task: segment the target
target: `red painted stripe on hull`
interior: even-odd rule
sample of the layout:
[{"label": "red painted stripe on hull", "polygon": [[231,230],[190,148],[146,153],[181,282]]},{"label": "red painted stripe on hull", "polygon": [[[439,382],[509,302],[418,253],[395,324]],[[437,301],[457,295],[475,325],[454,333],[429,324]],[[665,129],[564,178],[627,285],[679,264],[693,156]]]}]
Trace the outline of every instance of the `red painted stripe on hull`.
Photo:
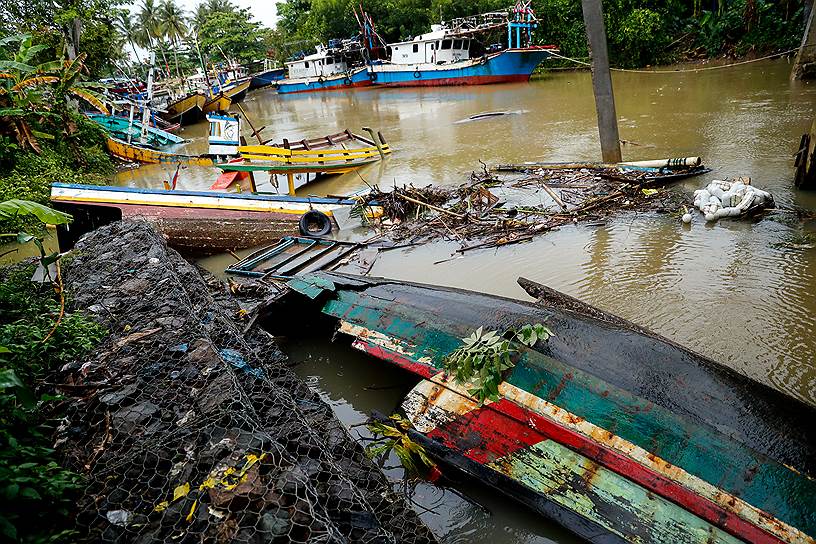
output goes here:
[{"label": "red painted stripe on hull", "polygon": [[315,92],[323,92],[338,91],[347,90],[352,88],[356,88],[369,87],[373,85],[371,81],[364,82],[357,82],[350,85],[342,85],[326,87],[317,88],[298,91],[291,91],[283,93],[284,95],[299,94]]},{"label": "red painted stripe on hull", "polygon": [[375,344],[370,343],[360,339],[356,339],[352,344],[353,347],[384,361],[389,362],[423,377],[428,378],[438,373],[438,370],[423,364],[415,362],[402,354],[381,347]]},{"label": "red painted stripe on hull", "polygon": [[[628,457],[602,445],[581,434],[560,425],[506,399],[501,399],[460,417],[445,426],[452,426],[451,432],[438,428],[428,434],[430,438],[443,438],[449,446],[455,449],[457,430],[466,428],[482,434],[484,441],[480,446],[463,451],[465,456],[483,464],[492,460],[491,456],[506,448],[508,454],[546,439],[550,439],[579,453],[668,500],[675,503],[704,520],[737,537],[759,544],[785,544],[782,540],[684,487]],[[490,443],[496,440],[494,431],[487,430],[499,428],[510,434],[499,446]],[[479,412],[496,411],[495,417],[485,417]],[[484,427],[482,422],[490,422],[491,427]]]},{"label": "red painted stripe on hull", "polygon": [[502,83],[517,82],[527,82],[531,76],[522,74],[515,75],[485,76],[478,76],[451,78],[428,79],[428,80],[419,79],[412,81],[399,82],[376,84],[385,87],[410,87],[451,86],[478,85]]}]

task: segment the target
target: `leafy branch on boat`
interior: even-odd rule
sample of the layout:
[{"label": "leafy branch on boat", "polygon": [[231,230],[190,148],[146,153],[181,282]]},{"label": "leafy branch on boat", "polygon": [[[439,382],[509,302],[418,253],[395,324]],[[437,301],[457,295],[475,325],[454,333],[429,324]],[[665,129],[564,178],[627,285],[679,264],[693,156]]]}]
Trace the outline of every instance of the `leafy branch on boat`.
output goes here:
[{"label": "leafy branch on boat", "polygon": [[476,385],[467,392],[483,404],[487,400],[498,400],[499,396],[498,388],[504,379],[503,373],[515,366],[514,356],[518,351],[511,346],[514,341],[532,348],[539,341],[546,342],[554,333],[542,323],[524,325],[517,329],[509,329],[502,335],[497,330],[485,331],[481,326],[470,335],[462,339],[464,345],[458,348],[445,358],[443,368],[446,373],[453,376],[457,383],[464,385]]}]

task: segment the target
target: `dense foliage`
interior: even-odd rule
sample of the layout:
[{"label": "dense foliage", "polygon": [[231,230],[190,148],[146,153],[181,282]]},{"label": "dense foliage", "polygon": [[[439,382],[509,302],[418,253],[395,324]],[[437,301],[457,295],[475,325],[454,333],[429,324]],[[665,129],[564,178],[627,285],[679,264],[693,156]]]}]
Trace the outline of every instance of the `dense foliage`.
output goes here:
[{"label": "dense foliage", "polygon": [[113,74],[123,59],[122,48],[123,42],[120,35],[114,28],[113,21],[116,6],[123,0],[67,0],[56,2],[49,0],[3,0],[0,4],[0,38],[20,33],[34,34],[36,43],[48,46],[43,53],[45,58],[59,58],[64,56],[72,60],[82,53],[86,54],[88,60],[85,64],[88,76],[95,78]]},{"label": "dense foliage", "polygon": [[[611,60],[614,65],[632,67],[692,58],[760,53],[789,49],[798,45],[804,26],[804,9],[801,2],[789,0],[698,0],[691,2],[680,0],[604,0],[604,6]],[[379,1],[367,0],[362,5],[373,17],[379,33],[389,42],[427,32],[431,23],[460,16],[507,8],[512,2],[497,0],[393,0]],[[287,0],[278,4],[280,30],[295,44],[325,42],[330,38],[349,37],[358,31],[352,8],[358,5],[357,0]],[[536,35],[536,42],[560,45],[563,55],[580,59],[588,56],[580,0],[533,0],[533,6],[541,23]]]},{"label": "dense foliage", "polygon": [[[90,108],[103,108],[93,85],[82,82],[80,77],[84,69],[84,52],[72,61],[63,59],[35,62],[49,47],[45,44],[37,44],[31,35],[21,35],[0,40],[0,200],[22,199],[48,203],[51,183],[55,181],[71,181],[93,182],[113,172],[112,162],[104,150],[104,136],[100,128],[77,111],[72,101],[80,100]],[[11,225],[7,220],[0,223],[5,230],[15,230],[21,226],[16,219]]]},{"label": "dense foliage", "polygon": [[67,314],[49,338],[59,312],[60,304],[50,283],[39,285],[30,281],[34,266],[4,272],[0,278],[0,483],[0,539],[34,543],[45,542],[72,541],[68,516],[74,495],[81,485],[80,476],[59,466],[52,445],[61,399],[45,389],[36,389],[34,384],[41,383],[51,372],[88,351],[100,341],[106,331],[80,314]]}]

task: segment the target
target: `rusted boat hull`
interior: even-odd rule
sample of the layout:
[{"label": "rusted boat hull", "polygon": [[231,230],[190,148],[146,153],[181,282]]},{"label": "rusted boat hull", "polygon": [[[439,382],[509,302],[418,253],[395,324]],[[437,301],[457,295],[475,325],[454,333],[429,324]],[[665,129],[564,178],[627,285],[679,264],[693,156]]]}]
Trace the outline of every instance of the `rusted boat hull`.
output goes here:
[{"label": "rusted boat hull", "polygon": [[84,226],[94,228],[118,219],[138,219],[150,221],[165,235],[170,245],[187,253],[207,254],[271,243],[286,235],[298,235],[300,218],[311,208],[325,213],[337,227],[333,211],[353,203],[339,199],[305,198],[283,196],[186,191],[172,191],[115,187],[107,187],[57,183],[52,186],[51,201],[55,207],[73,214],[76,218],[69,230],[60,231],[60,245],[66,250],[86,230]]},{"label": "rusted boat hull", "polygon": [[[289,282],[295,290],[317,301],[323,313],[338,319],[340,331],[352,337],[354,347],[417,374],[422,380],[407,397],[402,409],[439,456],[537,508],[541,512],[593,542],[814,542],[816,515],[809,505],[816,504],[816,409],[755,382],[641,328],[565,297],[557,304],[547,297],[538,303],[529,303],[467,291],[318,272]],[[479,327],[501,331],[520,325],[546,322],[556,335],[533,350],[516,344],[520,356],[499,387],[499,400],[478,404],[465,386],[454,382],[440,371],[445,357],[462,344],[461,339]]]}]

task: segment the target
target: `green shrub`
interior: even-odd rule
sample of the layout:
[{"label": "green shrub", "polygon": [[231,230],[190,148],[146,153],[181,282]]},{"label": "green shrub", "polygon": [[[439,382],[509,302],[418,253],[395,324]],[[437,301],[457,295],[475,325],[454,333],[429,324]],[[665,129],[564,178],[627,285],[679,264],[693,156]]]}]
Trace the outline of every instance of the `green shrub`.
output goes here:
[{"label": "green shrub", "polygon": [[51,285],[36,285],[29,281],[35,267],[27,266],[6,273],[0,279],[0,542],[7,539],[30,543],[73,541],[69,517],[71,508],[82,482],[80,476],[60,466],[52,445],[56,422],[59,416],[60,398],[51,394],[48,387],[36,387],[54,370],[87,352],[105,336],[105,329],[79,313],[67,314],[49,339],[43,342],[53,327],[59,314],[60,304]]}]

